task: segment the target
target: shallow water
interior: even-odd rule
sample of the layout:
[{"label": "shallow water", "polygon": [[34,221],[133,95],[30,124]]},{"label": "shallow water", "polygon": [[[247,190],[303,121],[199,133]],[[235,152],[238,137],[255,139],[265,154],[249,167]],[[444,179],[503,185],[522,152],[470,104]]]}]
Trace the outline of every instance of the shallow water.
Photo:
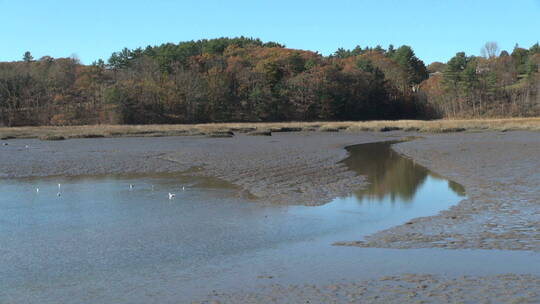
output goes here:
[{"label": "shallow water", "polygon": [[[35,302],[76,302],[70,295],[84,296],[98,301],[145,302],[150,291],[162,302],[186,299],[208,292],[208,288],[246,287],[254,282],[245,282],[272,273],[291,280],[298,277],[295,267],[301,272],[326,273],[329,266],[340,269],[356,257],[376,261],[386,255],[361,248],[347,248],[331,246],[332,242],[358,240],[365,235],[403,223],[415,217],[432,215],[457,203],[464,195],[464,188],[433,173],[389,149],[392,142],[348,146],[350,156],[343,162],[353,170],[368,177],[369,186],[319,207],[288,206],[268,206],[237,198],[235,187],[216,180],[168,174],[109,177],[28,179],[2,182],[0,186],[0,286],[6,286],[0,292],[0,299]],[[400,261],[392,261],[406,270],[410,263],[404,254]],[[169,191],[177,195],[172,201],[168,199]],[[386,254],[396,257],[393,251],[385,250]],[[337,262],[335,255],[344,255]],[[389,269],[383,266],[373,269]]]}]

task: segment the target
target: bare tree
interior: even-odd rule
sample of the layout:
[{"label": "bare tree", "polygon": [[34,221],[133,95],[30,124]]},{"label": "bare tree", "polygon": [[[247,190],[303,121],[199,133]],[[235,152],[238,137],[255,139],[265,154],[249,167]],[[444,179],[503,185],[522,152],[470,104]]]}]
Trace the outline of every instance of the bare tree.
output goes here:
[{"label": "bare tree", "polygon": [[482,56],[486,58],[492,58],[498,56],[499,52],[499,47],[497,43],[498,42],[486,42],[484,46],[482,47],[481,52]]}]

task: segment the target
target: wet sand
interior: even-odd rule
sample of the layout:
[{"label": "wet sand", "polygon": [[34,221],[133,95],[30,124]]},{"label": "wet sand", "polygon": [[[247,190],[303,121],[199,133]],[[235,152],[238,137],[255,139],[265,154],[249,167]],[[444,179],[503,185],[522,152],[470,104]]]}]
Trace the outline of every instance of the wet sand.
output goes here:
[{"label": "wet sand", "polygon": [[[150,138],[78,139],[56,142],[44,142],[36,140],[9,140],[9,146],[0,146],[0,176],[9,178],[57,175],[87,175],[186,171],[190,174],[215,176],[239,186],[243,195],[266,203],[314,205],[323,204],[335,197],[348,194],[365,183],[365,179],[350,172],[339,161],[346,157],[345,147],[354,144],[396,139],[416,134],[398,132],[378,133],[283,133],[268,137],[236,136],[232,138],[176,137]],[[396,150],[410,157],[420,164],[465,186],[468,197],[457,205],[437,215],[412,220],[406,224],[373,234],[362,240],[353,240],[339,244],[364,247],[409,248],[494,249],[540,251],[540,202],[538,198],[538,185],[540,181],[540,132],[482,132],[432,135],[422,134],[423,138],[395,145]],[[441,275],[417,275],[397,275],[392,277],[359,281],[349,280],[327,285],[302,286],[269,284],[253,293],[228,293],[210,294],[206,302],[219,301],[223,303],[265,303],[274,299],[279,303],[294,303],[311,299],[310,303],[355,302],[360,298],[369,302],[400,303],[406,301],[451,302],[460,301],[474,303],[491,300],[506,303],[538,303],[539,276],[518,275],[459,278]],[[538,272],[538,265],[531,265],[533,273]]]},{"label": "wet sand", "polygon": [[396,150],[412,158],[421,164],[453,180],[465,185],[468,197],[457,205],[435,216],[420,218],[406,224],[383,231],[368,237],[365,241],[345,243],[344,244],[367,247],[412,248],[438,247],[455,249],[470,248],[540,251],[540,201],[538,193],[540,182],[540,133],[528,132],[509,132],[499,133],[486,132],[480,133],[430,136],[420,140],[395,145]]},{"label": "wet sand", "polygon": [[358,281],[350,281],[327,285],[308,284],[304,285],[289,285],[285,286],[277,284],[265,287],[255,293],[225,294],[214,293],[208,300],[193,303],[207,304],[230,303],[244,304],[251,303],[309,303],[313,304],[338,303],[486,303],[540,303],[540,296],[537,289],[540,284],[540,277],[524,275],[470,276],[453,277],[449,278],[431,275],[405,274],[407,275],[389,276],[381,277],[377,279]]},{"label": "wet sand", "polygon": [[[0,146],[0,176],[7,178],[60,175],[65,176],[159,172],[186,172],[190,174],[217,177],[240,187],[240,195],[266,203],[298,205],[321,205],[336,197],[348,195],[365,183],[365,177],[354,174],[341,162],[347,155],[346,146],[363,143],[392,140],[416,134],[400,132],[375,133],[371,132],[349,133],[293,132],[289,133],[276,133],[272,136],[252,136],[238,135],[232,138],[180,137],[76,139],[56,142],[33,140],[9,140],[7,146]],[[540,251],[540,206],[537,189],[540,182],[540,132],[490,132],[425,135],[419,139],[394,145],[394,149],[433,171],[465,186],[468,198],[449,210],[433,216],[416,219],[404,225],[382,231],[363,240],[353,240],[339,244],[367,247],[408,248],[434,247],[526,250]]]},{"label": "wet sand", "polygon": [[66,176],[156,172],[177,172],[188,171],[190,175],[200,175],[217,177],[241,187],[245,196],[258,198],[260,202],[296,205],[319,205],[328,202],[337,196],[348,195],[362,184],[364,177],[356,175],[339,162],[347,156],[346,146],[355,144],[396,139],[402,135],[384,136],[374,133],[351,134],[341,133],[295,133],[276,133],[272,136],[254,136],[238,135],[232,138],[181,137],[75,139],[55,142],[34,140],[16,140],[8,141],[9,145],[0,147],[0,176],[11,178],[20,177],[59,175]]}]

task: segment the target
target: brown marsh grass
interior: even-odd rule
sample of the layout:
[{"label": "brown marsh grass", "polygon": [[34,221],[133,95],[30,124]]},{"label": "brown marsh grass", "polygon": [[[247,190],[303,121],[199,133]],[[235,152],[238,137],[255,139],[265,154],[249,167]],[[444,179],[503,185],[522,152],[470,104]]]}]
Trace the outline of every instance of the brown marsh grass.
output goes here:
[{"label": "brown marsh grass", "polygon": [[345,122],[293,122],[271,123],[221,123],[199,124],[165,125],[101,125],[67,126],[15,127],[0,127],[0,138],[4,139],[17,138],[39,138],[43,139],[64,138],[123,137],[130,136],[175,136],[208,135],[224,132],[239,132],[244,133],[258,131],[284,132],[289,131],[332,131],[351,132],[374,131],[382,132],[396,130],[413,131],[431,133],[436,133],[489,130],[500,131],[528,130],[535,131],[540,131],[540,118],[485,119],[451,120],[438,120],[428,121],[416,120]]}]

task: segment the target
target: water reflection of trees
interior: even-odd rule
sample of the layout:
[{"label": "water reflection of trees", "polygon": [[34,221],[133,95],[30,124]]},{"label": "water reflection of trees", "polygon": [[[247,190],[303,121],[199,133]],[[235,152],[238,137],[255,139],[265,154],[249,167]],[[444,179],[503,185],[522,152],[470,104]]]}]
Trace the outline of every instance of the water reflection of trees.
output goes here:
[{"label": "water reflection of trees", "polygon": [[456,193],[461,196],[465,196],[465,188],[461,185],[455,182],[449,180],[448,183],[448,187],[454,191]]},{"label": "water reflection of trees", "polygon": [[[390,148],[395,142],[390,142],[374,143],[351,146],[347,148],[350,154],[348,158],[343,161],[350,169],[366,177],[369,184],[366,189],[360,190],[353,193],[360,200],[365,198],[370,199],[382,199],[388,196],[393,201],[397,198],[405,202],[412,200],[418,188],[424,183],[428,176],[436,178],[441,178],[413,161],[401,156]],[[449,187],[454,190],[461,186],[455,183],[449,184]]]}]

